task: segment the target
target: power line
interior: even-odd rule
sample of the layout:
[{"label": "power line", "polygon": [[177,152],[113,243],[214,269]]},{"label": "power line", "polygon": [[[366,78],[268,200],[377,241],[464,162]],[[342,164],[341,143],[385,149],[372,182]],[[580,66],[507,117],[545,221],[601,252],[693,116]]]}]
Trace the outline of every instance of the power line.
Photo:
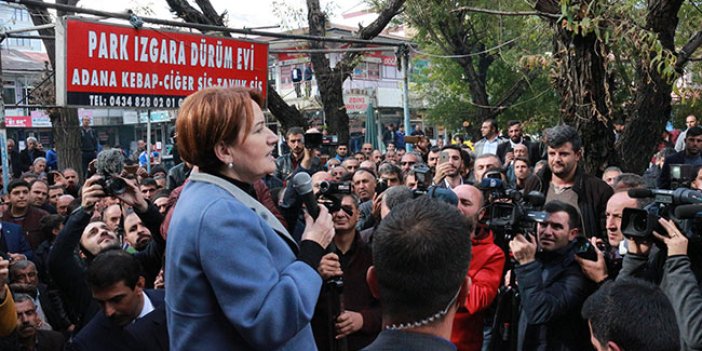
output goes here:
[{"label": "power line", "polygon": [[[238,34],[263,36],[286,39],[311,40],[309,41],[327,42],[348,43],[372,45],[382,45],[396,47],[407,45],[407,42],[395,42],[379,40],[367,40],[354,38],[334,37],[323,37],[299,34],[277,33],[246,28],[242,29],[220,26],[181,22],[150,17],[139,17],[142,21],[148,23],[161,25],[196,29],[202,31],[214,31]],[[102,17],[108,17],[129,20],[131,15],[127,13],[120,13],[101,11],[54,3],[46,3],[42,1],[32,0],[0,0],[9,3],[14,3],[28,6],[55,9],[61,11],[87,14]]]}]

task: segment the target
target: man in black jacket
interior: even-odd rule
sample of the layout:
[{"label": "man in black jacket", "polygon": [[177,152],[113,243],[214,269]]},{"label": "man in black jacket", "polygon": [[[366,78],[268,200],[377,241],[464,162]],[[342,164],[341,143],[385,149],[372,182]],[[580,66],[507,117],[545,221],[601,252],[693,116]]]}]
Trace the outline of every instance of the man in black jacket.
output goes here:
[{"label": "man in black jacket", "polygon": [[567,125],[562,125],[549,129],[546,133],[548,148],[548,165],[538,173],[536,178],[528,179],[523,190],[525,194],[535,190],[544,194],[547,202],[554,200],[559,200],[574,206],[582,219],[583,234],[588,238],[594,236],[606,239],[605,213],[607,201],[613,193],[612,188],[599,178],[586,174],[584,168],[578,165],[582,157],[582,141],[576,129]]},{"label": "man in black jacket", "polygon": [[[76,329],[81,329],[98,311],[98,304],[93,300],[90,290],[85,281],[85,265],[89,262],[103,250],[120,245],[116,234],[108,229],[104,222],[90,222],[95,204],[105,196],[103,189],[97,182],[102,176],[96,175],[87,180],[83,186],[81,206],[72,212],[63,229],[55,240],[54,246],[49,255],[49,269],[54,281],[63,294],[66,307],[78,320]],[[132,207],[148,229],[153,233],[158,233],[163,218],[156,207],[148,203],[136,186],[126,179],[128,191],[118,196],[123,203]],[[144,270],[144,275],[147,288],[152,285],[162,265],[162,257],[165,250],[165,240],[159,235],[154,235],[152,240],[145,250],[134,254]],[[80,244],[81,254],[87,258],[83,260],[74,254],[74,250]]]},{"label": "man in black jacket", "polygon": [[[518,333],[518,350],[590,350],[588,327],[580,315],[580,310],[584,301],[594,289],[594,284],[585,278],[574,258],[574,240],[580,233],[580,219],[575,207],[560,201],[551,201],[544,206],[544,210],[548,215],[547,219],[539,225],[538,240],[532,236],[525,237],[519,233],[511,242],[509,246],[518,264],[514,269],[515,276],[521,299]],[[538,246],[542,250],[537,254]]]}]

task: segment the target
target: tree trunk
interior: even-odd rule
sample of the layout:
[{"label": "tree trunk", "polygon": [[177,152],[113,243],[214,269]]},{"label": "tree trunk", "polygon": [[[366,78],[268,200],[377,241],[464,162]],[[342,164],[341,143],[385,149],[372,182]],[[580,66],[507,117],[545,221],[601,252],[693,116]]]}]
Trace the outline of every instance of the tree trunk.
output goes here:
[{"label": "tree trunk", "polygon": [[288,105],[272,86],[272,82],[269,81],[268,86],[268,93],[267,106],[269,110],[276,118],[280,123],[283,131],[287,131],[290,128],[296,126],[306,128],[308,127],[307,121],[295,106]]},{"label": "tree trunk", "polygon": [[[637,68],[638,78],[633,116],[627,122],[622,136],[617,145],[617,150],[622,157],[622,166],[627,171],[641,174],[647,167],[652,155],[656,150],[661,135],[665,129],[666,122],[670,119],[672,83],[662,78],[660,73],[654,68],[639,65]],[[683,0],[659,0],[657,1],[649,1],[646,28],[656,33],[664,49],[675,52],[674,41],[678,19],[677,15],[682,4]]]},{"label": "tree trunk", "polygon": [[[52,123],[52,131],[54,143],[58,156],[59,164],[59,169],[73,168],[79,171],[79,174],[83,174],[82,163],[80,149],[80,137],[78,113],[76,108],[60,108],[48,110]],[[51,18],[46,8],[26,6],[35,26],[52,23]],[[55,59],[55,40],[51,39],[42,39],[43,43],[46,49],[52,69],[56,68]],[[55,32],[54,28],[43,29],[38,31],[40,35],[55,38]],[[78,0],[58,0],[57,3],[65,4],[73,6],[77,4]],[[59,18],[67,13],[58,12]]]},{"label": "tree trunk", "polygon": [[[357,60],[362,54],[358,52],[346,52],[332,70],[329,60],[324,53],[314,53],[310,54],[324,110],[330,133],[338,135],[339,144],[348,144],[349,138],[349,119],[343,99],[343,82],[350,76],[353,69],[357,65]],[[378,36],[396,14],[400,12],[406,0],[389,0],[376,20],[367,26],[360,29],[355,36],[360,39],[369,40]],[[307,0],[309,32],[311,36],[325,37],[327,19],[325,13],[321,10],[319,0]],[[325,49],[323,42],[310,40],[309,44],[312,49]],[[350,47],[359,47],[356,43]]]},{"label": "tree trunk", "polygon": [[562,117],[564,122],[574,126],[580,133],[584,149],[584,167],[587,172],[594,175],[602,171],[603,167],[611,162],[614,158],[613,148],[614,136],[607,124],[611,117],[611,94],[604,60],[608,56],[603,44],[599,42],[594,34],[584,36],[576,34],[563,28],[557,23],[553,25],[556,30],[554,41],[555,45],[554,56],[556,67],[555,86],[562,99],[561,108]]},{"label": "tree trunk", "polygon": [[52,132],[53,136],[56,141],[55,146],[58,155],[60,155],[59,159],[59,169],[72,168],[76,169],[81,174],[85,174],[82,168],[82,158],[80,148],[81,146],[79,117],[76,108],[62,108],[51,114],[50,116],[52,123]]}]

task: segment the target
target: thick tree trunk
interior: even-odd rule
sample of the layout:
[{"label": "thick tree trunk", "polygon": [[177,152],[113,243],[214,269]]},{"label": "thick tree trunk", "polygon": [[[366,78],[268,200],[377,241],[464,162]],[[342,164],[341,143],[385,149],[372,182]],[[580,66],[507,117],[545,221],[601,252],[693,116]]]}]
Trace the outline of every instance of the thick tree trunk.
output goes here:
[{"label": "thick tree trunk", "polygon": [[[52,123],[52,131],[54,143],[58,156],[60,169],[69,168],[73,168],[79,170],[79,174],[83,174],[80,150],[80,139],[79,122],[77,109],[73,108],[60,108],[50,110],[49,112]],[[28,10],[35,26],[42,25],[51,23],[51,17],[46,8],[32,7],[28,6]],[[55,40],[51,39],[43,39],[43,43],[46,49],[52,69],[56,68],[55,59]],[[40,35],[53,38],[55,35],[55,30],[51,28],[39,30]],[[56,2],[73,6],[77,4],[78,0],[59,0]],[[59,17],[65,15],[65,13],[58,13]]]},{"label": "thick tree trunk", "polygon": [[[627,171],[641,174],[647,167],[652,154],[656,151],[657,143],[671,114],[671,102],[672,82],[664,80],[655,68],[638,66],[638,78],[633,116],[627,121],[623,135],[617,145],[617,150],[622,157],[622,166]],[[683,2],[682,0],[659,0],[657,1],[649,1],[646,28],[656,33],[664,49],[675,52],[674,41],[678,19],[677,15]],[[697,47],[687,49],[693,52]]]},{"label": "thick tree trunk", "polygon": [[283,130],[286,131],[290,128],[296,126],[306,128],[308,127],[307,121],[296,107],[288,105],[272,86],[272,82],[269,82],[268,87],[268,93],[267,106],[269,110],[276,118],[280,123]]},{"label": "thick tree trunk", "polygon": [[[362,54],[358,52],[346,52],[332,70],[329,61],[325,53],[314,53],[310,54],[324,110],[330,133],[337,134],[339,143],[347,144],[349,140],[349,119],[343,99],[343,82],[350,76],[353,69],[357,65],[357,60]],[[400,12],[406,0],[390,0],[383,9],[376,20],[367,26],[361,28],[355,36],[360,39],[369,40],[378,36],[396,14]],[[325,37],[327,19],[325,13],[321,9],[319,0],[307,0],[309,32],[311,36]],[[312,49],[324,49],[324,42],[310,40],[309,44]],[[359,45],[352,45],[353,48]]]},{"label": "thick tree trunk", "polygon": [[78,170],[79,174],[85,174],[82,168],[82,162],[80,148],[81,144],[80,139],[80,127],[77,109],[73,108],[60,109],[50,115],[52,123],[52,133],[55,141],[57,154],[59,155],[59,169],[72,168]]},{"label": "thick tree trunk", "polygon": [[556,28],[554,58],[556,65],[555,86],[562,99],[561,108],[562,117],[564,122],[574,126],[580,133],[584,148],[584,168],[591,174],[598,174],[602,168],[614,159],[613,147],[614,136],[607,123],[611,118],[611,93],[608,81],[604,60],[607,56],[604,47],[593,34],[582,36],[566,30],[558,24],[553,24]]}]

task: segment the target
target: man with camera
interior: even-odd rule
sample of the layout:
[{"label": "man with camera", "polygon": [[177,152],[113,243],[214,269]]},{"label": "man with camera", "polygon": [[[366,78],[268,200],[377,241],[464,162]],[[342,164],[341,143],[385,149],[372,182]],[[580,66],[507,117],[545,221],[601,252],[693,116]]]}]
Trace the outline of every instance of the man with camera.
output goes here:
[{"label": "man with camera", "polygon": [[[327,281],[331,278],[342,276],[343,280],[342,301],[344,310],[334,320],[330,318],[331,312],[327,302],[336,286],[325,284],[317,304],[312,322],[313,333],[319,350],[331,350],[330,341],[345,338],[349,350],[357,350],[369,344],[377,335],[380,331],[381,323],[381,315],[379,301],[372,295],[365,279],[367,270],[372,264],[372,255],[371,248],[363,241],[359,232],[355,228],[359,218],[359,205],[357,196],[351,194],[341,195],[341,208],[332,214],[334,223],[335,234],[333,242],[333,251],[322,258],[318,270],[322,277]],[[330,330],[329,325],[335,326]]]},{"label": "man with camera", "polygon": [[[82,189],[81,205],[70,214],[63,229],[56,238],[49,256],[49,269],[54,281],[64,297],[64,301],[68,310],[79,319],[77,329],[85,325],[98,311],[98,305],[93,299],[89,288],[85,281],[85,264],[91,262],[101,251],[121,245],[116,233],[109,230],[104,222],[90,222],[96,203],[108,195],[103,176],[96,175],[86,180]],[[159,233],[162,217],[157,208],[146,201],[144,197],[135,184],[125,180],[125,191],[116,195],[124,204],[131,207],[151,233]],[[152,285],[162,265],[162,259],[165,248],[165,240],[159,235],[154,235],[147,248],[134,254],[143,268],[147,288]],[[80,247],[80,254],[85,260],[74,254],[76,247]]]},{"label": "man with camera", "polygon": [[[658,221],[660,225],[659,229],[653,232],[651,238],[632,238],[628,239],[629,253],[624,257],[623,266],[618,277],[623,278],[631,276],[648,280],[655,283],[660,282],[660,286],[672,304],[675,311],[677,324],[680,330],[681,344],[681,350],[697,350],[702,348],[702,287],[699,282],[702,274],[701,263],[698,255],[690,255],[688,248],[689,241],[687,237],[676,225],[673,221],[661,217]],[[662,262],[662,272],[660,268]]]},{"label": "man with camera", "polygon": [[305,134],[302,128],[298,127],[291,127],[286,134],[286,141],[289,148],[290,152],[279,157],[276,161],[277,170],[275,176],[282,180],[286,181],[291,176],[297,173],[298,167],[304,169],[310,174],[314,174],[316,171],[321,170],[321,160],[313,155],[310,145],[305,145]]},{"label": "man with camera", "polygon": [[702,127],[696,126],[686,130],[685,143],[685,149],[667,157],[666,157],[659,177],[657,181],[657,187],[660,189],[671,189],[671,165],[675,164],[702,165]]},{"label": "man with camera", "polygon": [[532,191],[538,191],[544,194],[547,202],[554,200],[558,200],[569,204],[576,208],[582,220],[583,235],[589,238],[593,236],[603,238],[605,233],[605,212],[607,201],[613,193],[612,188],[599,178],[586,173],[583,167],[579,165],[582,155],[582,141],[576,129],[568,125],[559,125],[546,131],[548,166],[538,172],[537,177],[527,180],[524,190],[525,195]]},{"label": "man with camera", "polygon": [[442,148],[439,159],[436,166],[436,173],[433,180],[435,185],[442,188],[453,189],[465,183],[461,175],[461,171],[463,167],[463,155],[459,146],[455,145],[447,145]]},{"label": "man with camera", "polygon": [[584,301],[594,289],[594,285],[585,278],[574,258],[574,240],[580,233],[581,224],[579,214],[573,206],[557,200],[546,203],[543,209],[548,215],[547,219],[538,225],[538,238],[518,234],[509,244],[512,253],[518,264],[513,271],[521,298],[518,341],[518,350],[588,350],[589,338],[587,326],[580,316],[580,310]]}]

